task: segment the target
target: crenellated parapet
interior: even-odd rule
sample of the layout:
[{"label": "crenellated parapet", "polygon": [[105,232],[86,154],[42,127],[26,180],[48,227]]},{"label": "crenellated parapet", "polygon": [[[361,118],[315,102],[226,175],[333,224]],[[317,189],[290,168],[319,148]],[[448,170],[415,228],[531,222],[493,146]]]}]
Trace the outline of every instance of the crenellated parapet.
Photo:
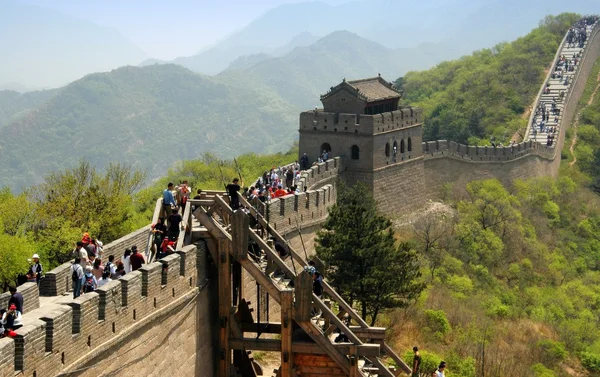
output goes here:
[{"label": "crenellated parapet", "polygon": [[[40,296],[56,296],[71,291],[71,275],[70,268],[73,262],[67,262],[45,273],[45,277],[40,281]],[[103,261],[108,260],[108,256],[114,255],[115,262],[120,261],[126,249],[136,245],[140,251],[144,249],[150,233],[150,225],[149,225],[124,236],[103,246]]]},{"label": "crenellated parapet", "polygon": [[549,147],[542,143],[531,141],[523,142],[508,146],[477,146],[467,145],[445,140],[437,140],[439,141],[422,142],[422,152],[425,160],[436,158],[455,158],[475,162],[503,162],[518,159],[528,155],[535,155],[548,160],[553,160],[557,149]]},{"label": "crenellated parapet", "polygon": [[379,133],[406,128],[421,124],[423,120],[422,109],[408,106],[391,111],[373,115],[363,114],[353,114],[326,112],[320,109],[300,113],[300,131],[325,132],[360,135],[375,135]]},{"label": "crenellated parapet", "polygon": [[316,163],[309,169],[301,172],[301,176],[298,185],[300,191],[309,190],[313,190],[328,184],[334,184],[339,174],[341,174],[344,170],[343,159],[340,157],[336,157],[320,163]]},{"label": "crenellated parapet", "polygon": [[[79,368],[86,364],[90,359],[110,350],[116,343],[116,339],[123,339],[140,327],[153,321],[164,313],[172,311],[173,307],[189,301],[194,298],[198,290],[198,267],[206,269],[206,252],[204,244],[200,244],[199,251],[195,245],[187,246],[174,254],[155,262],[143,266],[140,270],[132,272],[99,288],[95,292],[85,294],[75,299],[70,296],[57,297],[32,310],[26,309],[23,318],[24,326],[16,331],[18,337],[0,339],[0,376],[14,376],[16,372],[21,372],[25,375],[38,377],[53,376]],[[27,294],[24,299],[26,308],[36,301]]]}]

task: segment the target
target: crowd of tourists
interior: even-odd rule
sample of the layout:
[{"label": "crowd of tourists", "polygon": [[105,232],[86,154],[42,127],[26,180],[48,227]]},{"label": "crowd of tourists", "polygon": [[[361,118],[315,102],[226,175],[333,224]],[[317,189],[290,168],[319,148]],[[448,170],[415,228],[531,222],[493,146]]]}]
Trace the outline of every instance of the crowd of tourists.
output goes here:
[{"label": "crowd of tourists", "polygon": [[568,32],[566,37],[567,47],[571,48],[576,47],[582,48],[587,40],[587,27],[595,24],[599,20],[598,16],[594,15],[595,16],[586,16],[582,18],[571,27]]},{"label": "crowd of tourists", "polygon": [[115,261],[114,255],[109,255],[103,263],[103,254],[102,243],[96,240],[92,239],[88,233],[84,233],[82,239],[76,243],[76,247],[72,253],[74,261],[70,268],[73,293],[73,298],[76,298],[83,294],[93,292],[107,283],[141,267],[145,262],[145,258],[138,250],[136,244],[125,250],[121,260]]},{"label": "crowd of tourists", "polygon": [[[559,89],[558,93],[551,100],[540,101],[535,109],[532,124],[531,123],[533,139],[537,140],[540,134],[544,134],[546,138],[546,145],[550,147],[555,143],[555,139],[559,131],[558,127],[561,111],[559,104],[563,102],[566,94],[567,86],[573,81],[572,74],[580,63],[583,55],[583,48],[588,37],[588,27],[594,25],[598,20],[598,16],[586,16],[581,19],[571,27],[567,33],[566,40],[566,48],[579,48],[581,50],[569,56],[565,55],[560,55],[555,64],[550,75],[551,79],[556,80],[555,84],[564,85],[565,89]],[[545,96],[551,94],[550,82],[547,82],[542,92]]]}]

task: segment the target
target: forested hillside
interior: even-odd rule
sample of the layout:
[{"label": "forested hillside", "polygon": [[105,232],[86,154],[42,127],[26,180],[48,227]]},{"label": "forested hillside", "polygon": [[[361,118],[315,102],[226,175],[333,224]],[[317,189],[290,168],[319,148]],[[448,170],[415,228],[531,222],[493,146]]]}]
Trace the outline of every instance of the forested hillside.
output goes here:
[{"label": "forested hillside", "polygon": [[[421,255],[422,269],[428,287],[414,308],[389,314],[385,321],[395,326],[398,347],[407,351],[415,344],[419,345],[428,368],[441,359],[448,361],[450,376],[532,376],[537,377],[596,376],[600,371],[600,316],[597,309],[600,297],[600,199],[598,195],[600,178],[600,75],[600,58],[595,66],[580,102],[579,125],[568,130],[559,179],[540,178],[516,182],[505,188],[496,180],[470,182],[463,197],[447,197],[445,210],[431,211],[401,229],[402,237],[413,243]],[[573,144],[575,158],[568,152]]]},{"label": "forested hillside", "polygon": [[274,151],[287,149],[293,142],[297,110],[267,88],[228,82],[222,79],[200,76],[182,67],[171,65],[155,65],[147,67],[125,67],[112,72],[89,75],[60,90],[56,95],[37,109],[27,114],[3,129],[3,136],[0,140],[0,180],[14,188],[39,183],[43,175],[48,172],[75,166],[80,158],[85,158],[98,168],[102,168],[112,161],[129,162],[136,168],[147,169],[150,177],[155,177],[177,161],[195,157],[211,150],[221,156],[232,156],[251,151]]},{"label": "forested hillside", "polygon": [[273,152],[287,150],[296,138],[299,111],[319,105],[319,95],[344,78],[370,77],[380,73],[393,78],[399,72],[416,67],[411,59],[407,59],[402,50],[392,50],[348,32],[336,32],[321,39],[311,46],[298,48],[283,57],[261,59],[238,69],[232,69],[213,77],[199,75],[177,65],[153,65],[142,67],[125,67],[106,73],[91,74],[54,92],[30,93],[21,96],[0,91],[0,101],[4,92],[24,103],[29,97],[46,99],[29,108],[12,105],[0,106],[5,113],[0,116],[0,127],[6,121],[4,137],[0,139],[0,180],[15,189],[41,182],[41,177],[47,172],[75,166],[80,157],[84,157],[101,169],[111,161],[130,162],[137,168],[147,169],[149,179],[156,178],[177,160],[194,158],[209,152],[221,157],[230,157],[247,152]]},{"label": "forested hillside", "polygon": [[475,145],[489,145],[490,141],[506,143],[526,126],[525,116],[539,89],[545,76],[545,71],[549,66],[565,33],[579,16],[565,13],[555,17],[548,16],[540,26],[527,35],[511,43],[502,43],[490,49],[485,49],[457,60],[442,63],[430,70],[418,72],[409,72],[404,77],[397,80],[397,84],[404,92],[404,102],[423,108],[425,121],[424,136],[426,140],[445,139]]},{"label": "forested hillside", "polygon": [[5,90],[0,92],[0,129],[29,112],[35,109],[54,95],[58,91],[54,90],[36,91],[22,94],[15,91]]}]

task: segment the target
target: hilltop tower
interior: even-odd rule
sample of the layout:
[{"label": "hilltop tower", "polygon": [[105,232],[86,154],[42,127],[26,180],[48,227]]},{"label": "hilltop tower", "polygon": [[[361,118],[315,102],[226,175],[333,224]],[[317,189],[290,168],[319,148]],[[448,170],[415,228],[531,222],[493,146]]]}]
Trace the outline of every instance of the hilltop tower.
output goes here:
[{"label": "hilltop tower", "polygon": [[343,177],[347,184],[351,185],[357,182],[362,182],[372,189],[381,209],[389,213],[396,213],[401,210],[418,208],[423,202],[419,198],[423,183],[422,122],[422,111],[414,107],[400,107],[401,94],[393,85],[380,77],[349,81],[344,80],[321,97],[323,108],[300,113],[300,129],[299,154],[307,153],[310,161],[315,161],[324,150],[328,150],[330,156],[344,156],[345,171]]}]

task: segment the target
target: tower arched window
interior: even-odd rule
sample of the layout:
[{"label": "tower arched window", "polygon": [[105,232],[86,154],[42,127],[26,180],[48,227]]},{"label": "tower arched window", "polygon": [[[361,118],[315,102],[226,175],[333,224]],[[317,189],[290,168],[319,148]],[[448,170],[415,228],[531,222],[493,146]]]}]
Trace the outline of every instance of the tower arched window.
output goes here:
[{"label": "tower arched window", "polygon": [[323,143],[321,146],[320,151],[321,153],[326,152],[331,152],[331,147],[329,143]]},{"label": "tower arched window", "polygon": [[390,146],[389,141],[387,144],[386,142],[385,149],[385,156],[388,157],[390,156]]},{"label": "tower arched window", "polygon": [[393,156],[396,156],[398,152],[398,146],[396,141],[394,141],[393,146]]},{"label": "tower arched window", "polygon": [[410,137],[409,136],[407,143],[407,148],[409,152],[412,151],[412,141]]},{"label": "tower arched window", "polygon": [[404,153],[405,151],[405,146],[404,139],[402,139],[400,143],[400,153]]},{"label": "tower arched window", "polygon": [[351,159],[354,160],[358,160],[359,158],[359,148],[357,145],[353,145],[351,148]]}]

